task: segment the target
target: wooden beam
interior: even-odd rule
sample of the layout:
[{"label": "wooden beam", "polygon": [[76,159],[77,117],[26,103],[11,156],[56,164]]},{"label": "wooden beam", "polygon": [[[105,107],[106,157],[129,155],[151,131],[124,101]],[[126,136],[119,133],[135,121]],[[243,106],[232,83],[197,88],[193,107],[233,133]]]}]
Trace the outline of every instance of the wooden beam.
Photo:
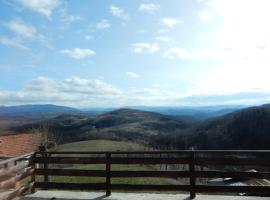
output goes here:
[{"label": "wooden beam", "polygon": [[15,186],[16,183],[27,177],[32,175],[33,172],[34,174],[34,169],[31,168],[27,168],[29,169],[25,169],[27,170],[21,174],[17,175],[14,177],[10,178],[7,180],[0,182],[0,189],[2,190],[10,188]]},{"label": "wooden beam", "polygon": [[52,182],[48,183],[40,182],[36,182],[35,185],[36,188],[47,189],[57,189],[74,190],[105,190],[106,188],[106,183],[58,183]]}]

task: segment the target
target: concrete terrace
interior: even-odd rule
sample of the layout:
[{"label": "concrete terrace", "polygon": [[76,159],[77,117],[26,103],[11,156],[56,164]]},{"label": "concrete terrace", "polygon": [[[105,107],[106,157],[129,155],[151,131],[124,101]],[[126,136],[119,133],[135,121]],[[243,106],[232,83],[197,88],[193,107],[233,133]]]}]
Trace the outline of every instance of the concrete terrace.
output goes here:
[{"label": "concrete terrace", "polygon": [[[101,191],[100,193],[94,192],[82,192],[62,191],[37,191],[36,193],[20,198],[20,200],[55,200],[59,199],[64,200],[77,200],[75,199],[82,200],[80,199],[87,200],[166,200],[188,200],[190,199],[188,194],[166,194],[144,193],[118,193],[114,192],[111,196],[107,197]],[[232,196],[210,195],[197,195],[195,200],[270,200],[270,197],[257,197],[237,196]]]}]

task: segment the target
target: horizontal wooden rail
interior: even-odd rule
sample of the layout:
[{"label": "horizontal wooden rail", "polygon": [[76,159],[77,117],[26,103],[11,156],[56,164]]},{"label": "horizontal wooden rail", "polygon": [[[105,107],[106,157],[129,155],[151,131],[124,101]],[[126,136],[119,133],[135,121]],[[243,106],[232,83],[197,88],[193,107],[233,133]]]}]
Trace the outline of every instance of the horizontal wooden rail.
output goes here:
[{"label": "horizontal wooden rail", "polygon": [[[115,178],[118,177],[166,177],[170,178],[189,177],[190,175],[191,174],[187,171],[110,171],[110,176]],[[59,176],[81,176],[102,177],[106,177],[107,175],[106,170],[81,170],[73,169],[75,170],[69,169],[37,169],[36,171],[36,175],[40,175]]]},{"label": "horizontal wooden rail", "polygon": [[43,163],[66,164],[103,164],[107,163],[116,164],[188,164],[192,162],[196,165],[249,165],[266,166],[270,166],[270,159],[258,159],[254,158],[250,159],[246,158],[197,158],[193,159],[187,158],[165,158],[137,157],[119,157],[115,158],[113,157],[109,160],[103,157],[37,157],[33,160],[37,163]]},{"label": "horizontal wooden rail", "polygon": [[58,183],[52,182],[48,183],[42,182],[36,182],[35,185],[36,188],[47,189],[58,189],[75,190],[105,190],[106,188],[106,184],[104,183]]},{"label": "horizontal wooden rail", "polygon": [[[115,170],[110,172],[110,176],[113,177],[159,177],[182,178],[191,176],[189,171],[125,171],[117,171]],[[242,172],[244,171],[236,172],[213,171],[195,171],[194,174],[196,177],[207,178],[217,178],[215,177],[223,178],[238,178],[243,179],[254,178],[261,179],[270,178],[270,172]],[[89,170],[67,169],[37,169],[36,171],[36,175],[62,176],[81,176],[102,177],[106,177],[106,174],[107,175],[105,170]]]},{"label": "horizontal wooden rail", "polygon": [[6,191],[5,195],[1,196],[0,200],[11,200],[18,197],[22,195],[29,190],[33,188],[34,184],[34,182],[32,181],[27,183],[23,186],[20,185],[21,180],[34,175],[35,170],[34,165],[32,158],[34,155],[34,153],[29,153],[31,154],[27,154],[20,156],[0,161],[0,191],[4,192]]},{"label": "horizontal wooden rail", "polygon": [[7,180],[0,182],[0,190],[8,189],[9,188],[13,186],[18,182],[24,179],[29,176],[30,176],[34,173],[34,169],[30,168],[26,169],[26,171]]},{"label": "horizontal wooden rail", "polygon": [[17,161],[25,160],[29,160],[30,157],[34,155],[34,152],[27,154],[16,157],[11,158],[4,160],[0,161],[0,167],[5,165],[9,163],[10,163],[14,162],[13,163]]},{"label": "horizontal wooden rail", "polygon": [[11,192],[3,197],[0,198],[0,200],[11,200],[17,198],[17,197],[22,195],[28,191],[34,186],[34,182],[31,182],[26,185],[16,190]]},{"label": "horizontal wooden rail", "polygon": [[191,160],[187,158],[180,159],[178,158],[158,158],[136,157],[132,158],[128,157],[116,158],[110,158],[109,160],[105,158],[93,157],[95,158],[79,157],[37,157],[33,160],[37,163],[44,163],[73,164],[103,164],[107,163],[114,164],[186,164],[190,162],[191,162]]},{"label": "horizontal wooden rail", "polygon": [[[270,195],[270,186],[227,186],[205,185],[200,185],[196,183],[196,179],[201,178],[205,179],[214,178],[228,178],[237,180],[237,181],[253,179],[270,179],[270,174],[269,170],[270,162],[270,150],[265,151],[261,150],[256,151],[242,150],[187,150],[183,151],[144,151],[122,152],[123,151],[109,152],[37,152],[33,154],[29,163],[33,168],[34,172],[31,179],[34,184],[32,188],[51,189],[80,190],[105,190],[107,196],[111,194],[111,190],[152,191],[185,191],[190,192],[191,198],[194,198],[196,193],[200,192],[215,193],[213,192],[232,193],[242,193],[256,195]],[[113,178],[136,178],[138,177],[161,178],[187,178],[190,180],[188,185],[173,184],[169,185],[141,184],[114,184]],[[78,177],[103,177],[104,183],[76,183],[54,182],[49,181],[51,176]],[[112,170],[110,166],[115,164],[126,165],[140,164],[141,165],[164,165],[168,166],[168,170],[156,170],[153,168],[149,171],[139,170],[135,171],[129,170]],[[76,169],[72,168],[77,164],[100,164],[104,165],[104,170]],[[247,166],[257,166],[263,171],[244,171]],[[43,176],[44,179],[37,182],[35,176]],[[182,170],[172,170],[180,165]],[[230,166],[231,171],[225,170],[225,166]],[[68,164],[68,168],[61,168],[66,166],[61,164]],[[34,168],[35,166],[39,166],[39,168]],[[268,181],[264,180],[265,184]]]},{"label": "horizontal wooden rail", "polygon": [[26,162],[24,163],[12,166],[6,169],[4,168],[5,169],[0,169],[0,181],[4,178],[9,176],[15,173],[17,173],[22,170],[26,168],[28,164],[28,162]]},{"label": "horizontal wooden rail", "polygon": [[[66,154],[64,155],[73,154],[107,154],[109,153],[113,155],[114,154],[188,154],[192,151],[191,150],[168,150],[164,151],[62,151],[64,152],[51,151],[46,153],[51,154],[59,154],[57,155]],[[266,153],[270,153],[270,150],[193,150],[194,153],[196,154],[200,153],[199,154],[203,153],[204,154],[237,154],[241,153],[242,154],[256,154],[258,153],[262,154]],[[42,154],[45,152],[36,152],[37,156],[38,154]]]}]

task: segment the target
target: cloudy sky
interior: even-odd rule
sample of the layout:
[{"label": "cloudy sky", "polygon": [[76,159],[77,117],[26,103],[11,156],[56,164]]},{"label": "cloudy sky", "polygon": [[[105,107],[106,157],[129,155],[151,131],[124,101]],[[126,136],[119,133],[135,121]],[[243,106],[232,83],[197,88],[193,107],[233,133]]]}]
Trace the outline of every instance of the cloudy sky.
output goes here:
[{"label": "cloudy sky", "polygon": [[270,102],[270,14],[269,10],[270,1],[266,0],[131,0],[101,0],[91,1],[75,0],[0,0],[0,105],[9,105],[51,103],[81,108],[98,107],[112,107],[142,105],[153,106],[192,106],[238,104],[260,104]]}]

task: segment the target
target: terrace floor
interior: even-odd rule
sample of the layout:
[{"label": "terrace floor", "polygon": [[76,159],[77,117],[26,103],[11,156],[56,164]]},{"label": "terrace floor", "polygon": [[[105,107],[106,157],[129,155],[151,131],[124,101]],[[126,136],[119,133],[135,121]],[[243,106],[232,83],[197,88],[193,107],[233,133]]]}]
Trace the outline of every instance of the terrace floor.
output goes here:
[{"label": "terrace floor", "polygon": [[[163,199],[170,200],[188,200],[190,199],[188,194],[166,194],[144,193],[119,193],[113,192],[110,197],[106,197],[104,193],[100,192],[101,193],[93,192],[83,192],[61,191],[37,191],[36,193],[23,197],[19,200],[55,200],[59,199],[64,200],[74,200],[78,199],[89,200],[165,200]],[[195,200],[259,200],[270,200],[270,197],[255,197],[235,196],[201,195],[197,195]]]}]

